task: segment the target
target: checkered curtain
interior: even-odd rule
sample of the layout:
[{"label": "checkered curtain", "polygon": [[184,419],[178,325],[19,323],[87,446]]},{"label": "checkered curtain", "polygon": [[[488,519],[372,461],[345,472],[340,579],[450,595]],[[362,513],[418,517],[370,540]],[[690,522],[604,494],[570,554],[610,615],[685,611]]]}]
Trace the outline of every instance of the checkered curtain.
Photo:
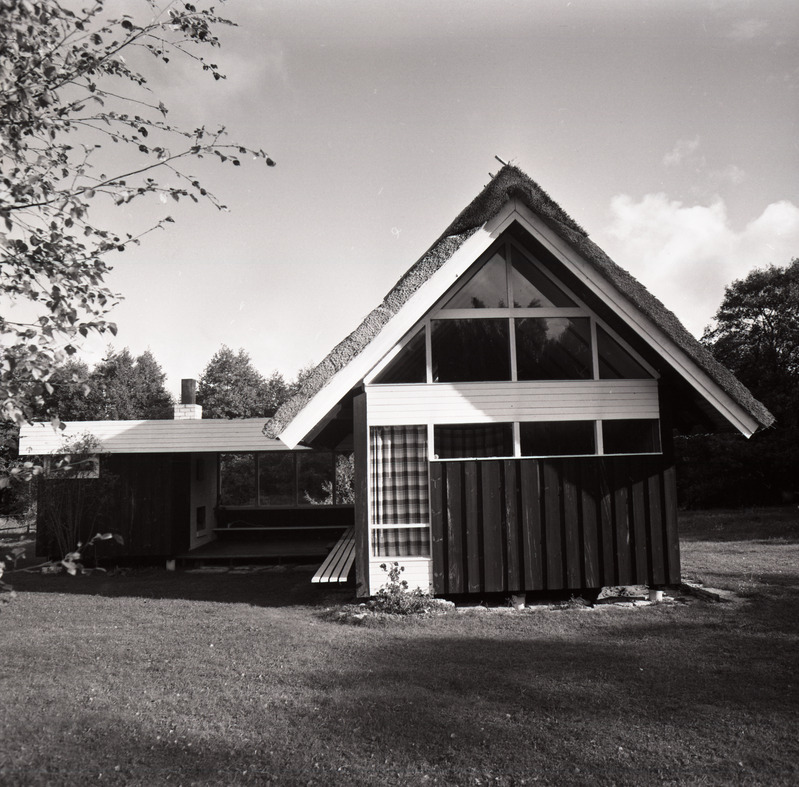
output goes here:
[{"label": "checkered curtain", "polygon": [[[429,520],[428,468],[427,447],[427,426],[385,426],[371,428],[372,523],[376,525],[428,524]],[[425,528],[397,528],[384,531],[373,531],[373,553],[379,556],[429,555],[429,531]]]}]

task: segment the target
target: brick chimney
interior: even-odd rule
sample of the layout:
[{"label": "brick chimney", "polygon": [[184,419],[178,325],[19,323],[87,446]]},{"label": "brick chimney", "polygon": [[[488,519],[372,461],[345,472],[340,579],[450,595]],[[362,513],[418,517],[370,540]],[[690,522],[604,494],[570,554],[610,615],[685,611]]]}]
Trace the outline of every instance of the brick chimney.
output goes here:
[{"label": "brick chimney", "polygon": [[193,420],[202,418],[202,407],[196,403],[196,395],[197,381],[193,379],[183,379],[181,382],[181,403],[174,406],[174,420]]}]

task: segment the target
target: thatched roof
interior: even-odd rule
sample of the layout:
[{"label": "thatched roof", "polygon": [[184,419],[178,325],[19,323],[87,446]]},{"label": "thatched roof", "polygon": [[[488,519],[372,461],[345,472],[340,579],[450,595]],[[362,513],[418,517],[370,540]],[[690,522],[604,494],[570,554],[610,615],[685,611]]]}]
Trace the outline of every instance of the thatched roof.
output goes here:
[{"label": "thatched roof", "polygon": [[364,349],[409,299],[439,268],[443,266],[464,242],[497,213],[511,199],[517,199],[538,216],[646,316],[650,319],[718,385],[762,426],[770,426],[774,421],[772,414],[688,332],[675,315],[633,277],[615,263],[589,238],[587,234],[536,182],[515,166],[505,165],[415,264],[400,279],[377,308],[372,311],[356,329],[333,349],[310,374],[301,390],[283,405],[265,427],[264,432],[268,437],[277,437],[305,406],[332,378]]}]

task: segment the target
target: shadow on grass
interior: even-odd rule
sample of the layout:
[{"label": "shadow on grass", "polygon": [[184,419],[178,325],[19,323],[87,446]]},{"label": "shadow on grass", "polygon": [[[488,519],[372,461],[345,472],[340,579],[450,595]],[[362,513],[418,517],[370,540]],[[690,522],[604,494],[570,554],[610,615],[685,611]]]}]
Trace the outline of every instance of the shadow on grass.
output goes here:
[{"label": "shadow on grass", "polygon": [[156,568],[133,569],[127,574],[107,575],[100,572],[75,576],[17,572],[6,573],[5,579],[16,591],[99,596],[113,598],[129,597],[134,598],[187,600],[250,605],[265,607],[319,606],[351,602],[354,598],[354,587],[319,584],[310,582],[316,567],[286,566],[253,573],[206,573],[179,571],[172,572]]},{"label": "shadow on grass", "polygon": [[[517,783],[524,778],[551,784],[757,783],[793,784],[799,776],[795,730],[797,703],[793,673],[799,593],[790,592],[782,599],[784,618],[772,621],[757,604],[727,615],[722,605],[696,605],[693,615],[685,609],[603,613],[557,612],[524,616],[445,619],[440,626],[427,623],[377,631],[339,627],[340,635],[310,662],[286,675],[268,695],[253,690],[232,709],[209,696],[187,708],[163,707],[164,728],[157,737],[152,723],[140,725],[129,709],[98,714],[83,710],[49,735],[71,740],[77,731],[89,745],[52,771],[27,771],[6,784],[56,783],[68,772],[114,784],[196,780],[205,784],[263,783],[270,778],[283,785],[312,784],[331,785],[424,784],[429,776],[447,784]],[[205,735],[184,735],[181,712],[206,721]],[[334,658],[344,639],[357,643],[357,658]],[[594,613],[603,624],[593,629],[586,623]]]}]

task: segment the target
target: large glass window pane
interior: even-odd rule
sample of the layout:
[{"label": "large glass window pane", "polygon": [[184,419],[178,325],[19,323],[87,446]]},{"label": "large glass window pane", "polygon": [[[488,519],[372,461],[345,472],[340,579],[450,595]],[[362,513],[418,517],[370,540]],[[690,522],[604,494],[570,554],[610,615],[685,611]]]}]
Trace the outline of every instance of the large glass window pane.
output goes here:
[{"label": "large glass window pane", "polygon": [[553,456],[594,454],[596,450],[595,443],[595,421],[566,421],[562,422],[520,422],[520,433],[521,455],[526,456]]},{"label": "large glass window pane", "polygon": [[462,320],[461,319],[432,321],[432,357],[434,382],[497,381],[510,380],[509,322],[505,319]]},{"label": "large glass window pane", "polygon": [[597,347],[600,379],[651,379],[652,375],[623,347],[599,325],[597,325]]},{"label": "large glass window pane", "polygon": [[507,287],[507,273],[505,259],[503,253],[497,253],[476,272],[446,304],[443,308],[448,309],[495,308],[507,308],[508,304]]},{"label": "large glass window pane", "polygon": [[330,505],[334,504],[333,456],[332,452],[311,452],[309,453],[298,453],[297,458],[298,500],[299,505]]},{"label": "large glass window pane", "polygon": [[259,474],[259,506],[284,506],[296,504],[295,474],[294,455],[287,452],[278,452],[274,453],[264,453],[259,456],[258,470]]},{"label": "large glass window pane", "polygon": [[434,427],[434,446],[435,456],[440,459],[501,457],[514,456],[513,444],[512,423],[500,423],[498,424],[473,424],[439,425]]},{"label": "large glass window pane", "polygon": [[250,453],[244,454],[220,454],[220,504],[232,506],[254,506],[256,502],[256,488],[255,455]]},{"label": "large glass window pane", "polygon": [[592,379],[593,371],[589,318],[520,318],[515,321],[517,372],[518,380],[545,380]]},{"label": "large glass window pane", "polygon": [[355,454],[351,453],[337,453],[335,460],[335,501],[337,505],[352,505],[355,501],[354,482]]},{"label": "large glass window pane", "polygon": [[425,330],[422,329],[401,349],[397,355],[374,379],[374,384],[426,383],[426,353]]},{"label": "large glass window pane", "polygon": [[511,255],[512,263],[511,277],[512,281],[513,306],[523,308],[562,307],[573,307],[577,305],[569,297],[530,260],[513,246]]},{"label": "large glass window pane", "polygon": [[658,419],[636,419],[634,420],[607,420],[602,422],[603,436],[603,449],[605,454],[659,453],[661,449],[660,443],[659,424]]}]

